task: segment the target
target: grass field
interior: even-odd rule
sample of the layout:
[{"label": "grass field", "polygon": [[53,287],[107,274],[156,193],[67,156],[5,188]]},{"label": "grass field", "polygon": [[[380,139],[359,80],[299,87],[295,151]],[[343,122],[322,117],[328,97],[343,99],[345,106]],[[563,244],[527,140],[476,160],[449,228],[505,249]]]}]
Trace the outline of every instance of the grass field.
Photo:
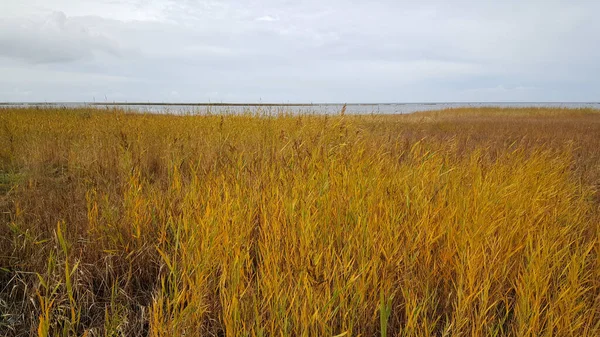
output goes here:
[{"label": "grass field", "polygon": [[600,111],[552,109],[460,109],[395,116],[386,115],[344,116],[291,115],[259,116],[254,114],[189,116],[127,114],[116,109],[0,109],[0,335],[91,336],[600,336]]}]

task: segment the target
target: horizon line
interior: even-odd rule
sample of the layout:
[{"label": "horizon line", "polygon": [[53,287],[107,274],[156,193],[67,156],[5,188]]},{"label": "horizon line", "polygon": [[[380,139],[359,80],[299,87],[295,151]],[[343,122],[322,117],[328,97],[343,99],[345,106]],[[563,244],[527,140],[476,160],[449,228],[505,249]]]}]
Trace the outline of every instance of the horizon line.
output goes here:
[{"label": "horizon line", "polygon": [[238,103],[230,102],[176,102],[105,102],[69,101],[60,101],[46,102],[8,101],[6,102],[0,102],[0,105],[50,105],[73,104],[79,104],[97,106],[142,106],[146,105],[153,106],[283,106],[330,106],[347,105],[351,106],[362,105],[400,105],[417,104],[426,105],[449,104],[600,104],[600,101],[450,101],[446,102],[442,101],[430,102],[384,102],[376,103],[372,102],[352,103],[336,103],[332,102],[310,103],[303,102],[291,103],[279,103],[267,102],[269,103],[255,102]]}]

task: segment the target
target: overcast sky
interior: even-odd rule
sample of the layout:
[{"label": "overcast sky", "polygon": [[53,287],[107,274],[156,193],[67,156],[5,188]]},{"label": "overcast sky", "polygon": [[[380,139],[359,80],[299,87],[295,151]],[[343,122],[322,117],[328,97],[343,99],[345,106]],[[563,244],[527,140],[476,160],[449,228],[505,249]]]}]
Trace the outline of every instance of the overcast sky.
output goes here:
[{"label": "overcast sky", "polygon": [[600,101],[600,0],[419,1],[265,0],[260,1],[132,0],[0,0],[0,101],[55,101],[278,102],[417,102],[454,101]]}]

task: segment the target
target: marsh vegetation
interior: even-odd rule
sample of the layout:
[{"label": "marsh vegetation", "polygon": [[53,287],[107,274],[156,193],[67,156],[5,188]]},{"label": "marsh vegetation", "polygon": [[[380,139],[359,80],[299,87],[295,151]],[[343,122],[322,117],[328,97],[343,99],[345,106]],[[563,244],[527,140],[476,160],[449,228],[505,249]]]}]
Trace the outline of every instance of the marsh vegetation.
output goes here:
[{"label": "marsh vegetation", "polygon": [[251,114],[187,116],[138,114],[90,109],[6,108],[0,114],[0,335],[85,336],[464,336],[600,336],[600,112],[591,109],[458,109],[402,115],[325,116],[280,114],[272,116]]}]

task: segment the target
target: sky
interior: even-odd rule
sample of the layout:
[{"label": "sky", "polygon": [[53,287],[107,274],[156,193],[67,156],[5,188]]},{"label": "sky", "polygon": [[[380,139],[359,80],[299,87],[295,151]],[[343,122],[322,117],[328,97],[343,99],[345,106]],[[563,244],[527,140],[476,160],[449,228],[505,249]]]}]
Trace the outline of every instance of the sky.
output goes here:
[{"label": "sky", "polygon": [[600,101],[600,0],[417,1],[319,0],[206,1],[192,0],[0,0],[0,101],[57,102],[261,102],[270,103],[323,102],[349,103],[366,102],[511,102],[579,102]]}]

